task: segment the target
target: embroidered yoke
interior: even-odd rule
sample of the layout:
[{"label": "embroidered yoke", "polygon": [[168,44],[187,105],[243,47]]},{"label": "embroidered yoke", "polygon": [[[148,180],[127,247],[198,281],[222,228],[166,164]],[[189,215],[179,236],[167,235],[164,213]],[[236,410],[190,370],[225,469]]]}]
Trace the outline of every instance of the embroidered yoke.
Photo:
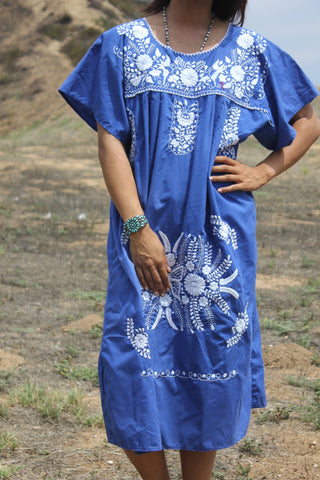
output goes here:
[{"label": "embroidered yoke", "polygon": [[204,451],[225,448],[239,441],[246,433],[252,408],[265,407],[264,375],[255,291],[256,261],[255,206],[252,194],[247,192],[219,194],[217,190],[222,184],[212,184],[209,177],[216,155],[223,155],[236,159],[239,144],[252,134],[268,149],[279,149],[291,143],[296,133],[288,121],[319,93],[291,58],[276,46],[254,32],[231,25],[222,41],[215,48],[194,54],[182,54],[162,44],[154,37],[145,18],[118,26],[101,35],[60,89],[63,96],[84,120],[95,130],[97,121],[125,145],[134,174],[141,203],[150,224],[163,243],[171,270],[171,290],[163,298],[141,289],[129,253],[129,240],[123,231],[123,222],[111,202],[108,248],[109,275],[104,327],[99,366],[102,405],[109,443],[140,452],[173,449]]}]

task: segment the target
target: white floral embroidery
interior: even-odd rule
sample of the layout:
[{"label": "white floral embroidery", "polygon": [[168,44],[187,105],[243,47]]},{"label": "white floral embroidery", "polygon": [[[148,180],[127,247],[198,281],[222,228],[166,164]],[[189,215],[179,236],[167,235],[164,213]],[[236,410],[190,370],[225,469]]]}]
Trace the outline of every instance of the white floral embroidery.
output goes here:
[{"label": "white floral embroidery", "polygon": [[136,149],[136,135],[135,120],[134,113],[128,108],[126,108],[131,132],[131,142],[129,156],[129,160],[132,165],[133,162]]},{"label": "white floral embroidery", "polygon": [[229,348],[237,344],[241,339],[244,333],[247,331],[249,322],[249,318],[247,312],[248,303],[245,308],[244,312],[238,314],[238,316],[234,326],[232,328],[232,332],[233,336],[229,339],[226,341],[227,347],[228,348]]},{"label": "white floral embroidery", "polygon": [[153,62],[151,57],[150,56],[146,54],[142,54],[137,57],[136,62],[137,68],[142,72],[146,71],[147,70],[151,67]]},{"label": "white floral embroidery", "polygon": [[245,76],[245,72],[241,66],[240,65],[236,65],[232,67],[231,67],[230,71],[232,78],[238,82],[243,82]]},{"label": "white floral embroidery", "polygon": [[[187,87],[193,87],[197,84],[198,80],[199,80],[198,75],[195,69],[188,67],[183,69],[180,75],[180,78],[183,84]],[[170,82],[170,77],[169,80]]]},{"label": "white floral embroidery", "polygon": [[242,48],[247,49],[252,47],[254,43],[254,39],[253,36],[247,33],[242,33],[238,38],[237,40],[237,44]]},{"label": "white floral embroidery", "polygon": [[245,107],[259,110],[258,106],[249,104],[251,98],[260,99],[264,97],[264,85],[268,70],[268,61],[259,57],[266,47],[266,40],[258,34],[245,29],[240,29],[235,48],[230,52],[230,56],[223,54],[212,64],[205,62],[204,57],[208,62],[212,58],[210,52],[201,54],[201,61],[197,55],[188,56],[181,54],[169,55],[170,51],[160,45],[151,34],[145,20],[141,19],[117,27],[118,35],[126,35],[123,50],[115,46],[114,50],[115,54],[122,58],[125,72],[125,97],[131,97],[149,90],[161,91],[175,94],[188,98],[195,98],[209,94],[220,94],[228,97]]},{"label": "white floral embroidery", "polygon": [[221,381],[225,381],[235,377],[238,373],[238,370],[233,370],[227,373],[200,373],[188,371],[172,370],[161,371],[157,371],[150,369],[142,370],[141,374],[144,378],[150,376],[154,378],[177,378],[175,377],[200,381],[212,382]]},{"label": "white floral embroidery", "polygon": [[238,248],[237,239],[237,235],[235,229],[231,228],[228,223],[222,220],[220,216],[212,215],[210,217],[210,222],[213,226],[212,231],[214,235],[218,236],[218,238],[224,241],[228,244],[229,244],[231,240],[232,247],[236,250]]},{"label": "white floral embroidery", "polygon": [[132,29],[132,32],[135,38],[141,40],[147,37],[149,33],[147,29],[139,24],[135,25],[134,25]]},{"label": "white floral embroidery", "polygon": [[226,119],[222,133],[218,153],[218,155],[226,156],[230,158],[236,159],[238,147],[239,139],[238,135],[239,131],[239,124],[241,109],[237,107],[233,107],[228,110]]},{"label": "white floral embroidery", "polygon": [[172,120],[169,141],[169,147],[171,151],[177,155],[184,155],[191,152],[193,150],[195,141],[199,116],[199,106],[198,101],[191,103],[191,104],[186,100],[175,100],[173,105]]},{"label": "white floral embroidery", "polygon": [[227,272],[231,270],[232,262],[230,255],[223,259],[221,249],[214,255],[212,245],[202,236],[194,236],[182,234],[176,242],[172,249],[169,240],[163,232],[159,232],[165,248],[166,253],[171,259],[171,271],[170,275],[171,289],[163,298],[142,290],[142,298],[147,329],[156,329],[162,318],[166,320],[172,329],[182,331],[186,328],[193,334],[195,330],[204,331],[206,322],[213,332],[215,328],[214,308],[217,308],[228,316],[230,307],[227,301],[222,295],[227,294],[238,300],[239,294],[235,289],[229,286],[236,278],[238,274],[237,268],[226,276]]},{"label": "white floral embroidery", "polygon": [[150,350],[148,339],[148,335],[144,328],[135,329],[134,322],[133,318],[127,317],[127,335],[132,345],[139,354],[141,356],[147,359],[151,359]]}]

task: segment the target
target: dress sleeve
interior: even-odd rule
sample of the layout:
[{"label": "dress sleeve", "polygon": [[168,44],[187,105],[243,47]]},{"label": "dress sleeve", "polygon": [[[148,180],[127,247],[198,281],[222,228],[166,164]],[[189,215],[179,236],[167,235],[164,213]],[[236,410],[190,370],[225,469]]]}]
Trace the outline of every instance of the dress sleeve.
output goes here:
[{"label": "dress sleeve", "polygon": [[264,52],[267,65],[267,74],[265,84],[265,94],[270,117],[268,122],[254,134],[261,144],[267,148],[273,150],[277,150],[282,148],[291,144],[295,137],[296,132],[289,122],[296,113],[307,104],[311,102],[319,93],[315,86],[307,77],[292,57],[271,42],[269,42],[266,51]]},{"label": "dress sleeve", "polygon": [[123,86],[123,63],[121,57],[116,55],[114,48],[119,43],[118,36],[113,29],[99,36],[91,47],[70,75],[59,88],[59,91],[67,102],[86,123],[95,130],[97,130],[97,122],[123,143],[127,142],[130,130],[125,104]]}]

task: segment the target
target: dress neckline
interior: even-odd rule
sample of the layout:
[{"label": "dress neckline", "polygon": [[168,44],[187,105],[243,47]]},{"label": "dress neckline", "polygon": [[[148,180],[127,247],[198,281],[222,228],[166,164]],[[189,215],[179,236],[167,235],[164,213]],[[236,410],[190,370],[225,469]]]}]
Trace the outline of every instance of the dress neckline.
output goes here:
[{"label": "dress neckline", "polygon": [[200,51],[191,53],[178,51],[167,45],[163,43],[157,38],[152,29],[146,17],[144,17],[140,20],[143,20],[147,27],[149,31],[152,38],[162,47],[173,52],[174,53],[178,55],[193,56],[203,55],[211,52],[215,50],[221,46],[227,41],[232,29],[233,24],[229,23],[228,27],[226,32],[222,38],[217,44],[210,48]]}]

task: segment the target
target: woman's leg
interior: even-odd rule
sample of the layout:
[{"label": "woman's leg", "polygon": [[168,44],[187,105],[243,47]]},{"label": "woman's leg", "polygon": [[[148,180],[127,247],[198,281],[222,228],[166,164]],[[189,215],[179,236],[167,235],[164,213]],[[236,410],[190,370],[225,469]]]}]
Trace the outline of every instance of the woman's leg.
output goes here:
[{"label": "woman's leg", "polygon": [[212,476],[213,467],[216,455],[216,451],[200,452],[181,450],[180,452],[182,475],[183,480],[210,480]]},{"label": "woman's leg", "polygon": [[170,480],[170,478],[166,462],[164,451],[160,451],[152,452],[141,454],[137,454],[130,450],[124,450],[124,451],[129,459],[135,467],[141,476],[143,480]]}]

